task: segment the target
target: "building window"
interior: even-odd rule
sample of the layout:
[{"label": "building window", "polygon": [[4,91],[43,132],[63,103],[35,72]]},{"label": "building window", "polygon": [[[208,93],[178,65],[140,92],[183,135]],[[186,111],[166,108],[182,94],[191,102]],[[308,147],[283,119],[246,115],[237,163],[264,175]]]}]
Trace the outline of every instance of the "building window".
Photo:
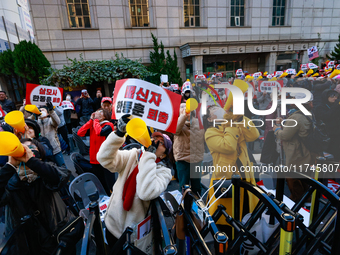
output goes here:
[{"label": "building window", "polygon": [[90,28],[91,26],[90,14],[88,0],[66,0],[67,4],[68,14],[70,26],[76,28]]},{"label": "building window", "polygon": [[130,3],[130,7],[131,23],[132,27],[149,27],[149,13],[148,0],[130,0],[129,3]]},{"label": "building window", "polygon": [[244,5],[245,0],[231,0],[231,4],[230,25],[233,26],[244,26],[245,16],[245,3]]},{"label": "building window", "polygon": [[184,0],[184,26],[187,27],[199,27],[200,25],[200,7],[199,0]]},{"label": "building window", "polygon": [[273,5],[272,22],[272,26],[283,26],[285,21],[285,5],[286,1],[284,0],[273,0]]}]

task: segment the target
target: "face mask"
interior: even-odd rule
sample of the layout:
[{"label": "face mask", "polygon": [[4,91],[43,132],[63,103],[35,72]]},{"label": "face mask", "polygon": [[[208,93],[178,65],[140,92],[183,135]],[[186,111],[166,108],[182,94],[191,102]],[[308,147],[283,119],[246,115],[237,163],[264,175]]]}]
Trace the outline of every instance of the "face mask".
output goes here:
[{"label": "face mask", "polygon": [[70,101],[71,99],[70,95],[69,97],[68,95],[66,98],[67,101]]},{"label": "face mask", "polygon": [[185,99],[188,99],[190,97],[190,93],[185,93],[184,96]]},{"label": "face mask", "polygon": [[226,112],[225,113],[224,109],[220,108],[214,112],[214,115],[216,115],[217,119],[223,119],[223,117]]},{"label": "face mask", "polygon": [[38,117],[41,119],[47,116],[47,113],[44,111],[42,111],[40,116]]}]

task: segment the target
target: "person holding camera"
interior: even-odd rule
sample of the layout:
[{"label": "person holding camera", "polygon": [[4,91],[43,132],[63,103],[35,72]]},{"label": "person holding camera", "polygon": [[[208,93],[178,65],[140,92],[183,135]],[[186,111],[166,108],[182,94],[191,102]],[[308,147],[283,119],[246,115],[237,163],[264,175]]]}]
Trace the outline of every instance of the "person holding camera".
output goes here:
[{"label": "person holding camera", "polygon": [[83,89],[81,92],[81,97],[77,100],[76,105],[80,105],[81,109],[80,110],[80,114],[81,116],[86,118],[88,122],[89,119],[90,121],[91,115],[94,111],[93,106],[94,102],[93,101],[90,97],[86,89]]},{"label": "person holding camera", "polygon": [[[50,101],[44,106],[40,107],[40,110],[41,114],[38,118],[38,123],[40,127],[41,131],[41,136],[43,136],[47,138],[50,142],[53,148],[53,159],[56,164],[60,167],[61,166],[65,166],[65,163],[61,149],[60,143],[57,134],[58,125],[60,124],[60,119],[57,114],[54,110],[53,105]],[[34,116],[32,115],[32,119],[34,119]]]}]

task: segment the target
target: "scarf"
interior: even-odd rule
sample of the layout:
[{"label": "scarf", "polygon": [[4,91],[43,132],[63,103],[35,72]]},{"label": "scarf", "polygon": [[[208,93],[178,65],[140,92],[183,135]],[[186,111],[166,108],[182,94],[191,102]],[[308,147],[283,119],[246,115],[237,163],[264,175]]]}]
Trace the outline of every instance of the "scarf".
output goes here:
[{"label": "scarf", "polygon": [[22,168],[22,164],[20,164],[18,170],[18,175],[21,181],[28,181],[26,182],[31,183],[37,179],[38,177],[37,173],[36,173],[30,169],[26,169],[26,167],[24,163]]},{"label": "scarf", "polygon": [[[136,191],[136,185],[137,185],[136,181],[136,177],[139,171],[138,164],[139,162],[138,163],[134,169],[127,179],[124,185],[122,198],[123,202],[123,207],[125,211],[129,211],[131,209]],[[156,158],[156,163],[158,163],[161,161],[160,158]],[[141,152],[138,162],[139,161],[140,159],[143,153]]]}]

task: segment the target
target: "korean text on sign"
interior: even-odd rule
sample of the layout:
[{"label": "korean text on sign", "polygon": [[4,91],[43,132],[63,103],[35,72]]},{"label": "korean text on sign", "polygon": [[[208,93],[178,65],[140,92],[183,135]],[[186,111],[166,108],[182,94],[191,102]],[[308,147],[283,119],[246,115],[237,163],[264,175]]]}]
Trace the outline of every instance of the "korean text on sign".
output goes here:
[{"label": "korean text on sign", "polygon": [[[166,130],[173,126],[172,121],[176,115],[176,121],[177,123],[178,113],[176,109],[174,112],[174,107],[179,109],[180,100],[180,96],[166,90],[160,87],[147,82],[135,79],[128,79],[126,80],[122,80],[119,87],[116,86],[116,91],[118,88],[118,93],[115,93],[113,105],[114,105],[113,118],[117,118],[126,114],[130,114],[136,117],[143,119],[147,124],[149,126],[161,129]],[[178,101],[178,108],[175,104],[173,100]]]}]

